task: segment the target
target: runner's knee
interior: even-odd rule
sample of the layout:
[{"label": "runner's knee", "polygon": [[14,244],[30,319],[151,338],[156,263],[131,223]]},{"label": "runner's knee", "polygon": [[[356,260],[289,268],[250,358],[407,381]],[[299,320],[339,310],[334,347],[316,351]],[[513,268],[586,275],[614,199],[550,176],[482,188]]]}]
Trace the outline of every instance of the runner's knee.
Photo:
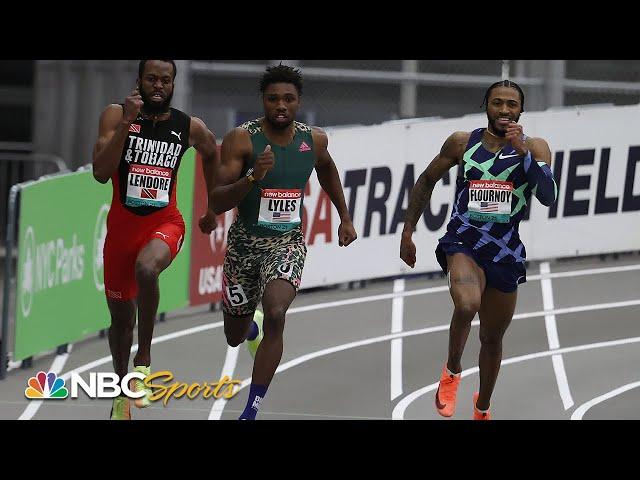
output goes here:
[{"label": "runner's knee", "polygon": [[480,328],[479,335],[480,341],[482,345],[487,346],[500,346],[504,335],[504,330],[498,329]]},{"label": "runner's knee", "polygon": [[133,330],[135,323],[135,317],[127,315],[117,315],[111,314],[111,325],[110,327],[114,329],[119,331],[126,330]]},{"label": "runner's knee", "polygon": [[135,271],[136,279],[139,284],[147,284],[156,282],[158,278],[159,274],[159,269],[155,263],[151,261],[145,261],[137,260],[135,267]]},{"label": "runner's knee", "polygon": [[481,303],[480,299],[478,299],[468,296],[470,297],[464,297],[460,299],[455,302],[455,312],[454,312],[457,317],[462,317],[471,320],[476,314],[479,311]]},{"label": "runner's knee", "polygon": [[111,328],[118,330],[133,330],[135,323],[135,305],[132,301],[124,302],[107,301],[111,320]]},{"label": "runner's knee", "polygon": [[282,305],[272,305],[264,308],[265,333],[265,337],[268,334],[282,335],[284,329],[286,310]]},{"label": "runner's knee", "polygon": [[224,331],[228,345],[232,347],[236,347],[245,341],[249,326],[253,316],[249,315],[240,317],[227,316],[225,313],[224,318]]},{"label": "runner's knee", "polygon": [[236,347],[242,343],[245,339],[243,335],[239,332],[233,332],[227,331],[225,328],[225,334],[228,345],[232,347]]}]

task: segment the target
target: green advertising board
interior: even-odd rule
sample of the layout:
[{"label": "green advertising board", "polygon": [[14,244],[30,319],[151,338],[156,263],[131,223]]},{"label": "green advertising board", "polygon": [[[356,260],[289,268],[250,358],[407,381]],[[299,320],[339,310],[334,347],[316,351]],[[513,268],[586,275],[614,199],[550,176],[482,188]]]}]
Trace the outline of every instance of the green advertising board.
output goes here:
[{"label": "green advertising board", "polygon": [[[95,181],[89,170],[49,178],[26,185],[21,189],[18,246],[18,272],[16,288],[16,311],[14,360],[21,360],[33,355],[83,338],[109,326],[110,320],[104,292],[102,251],[106,234],[106,220],[112,196],[111,182],[102,185]],[[195,150],[189,149],[183,157],[178,178],[178,203],[187,227],[181,252],[160,278],[160,299],[159,312],[166,312],[188,306],[190,244]]]}]

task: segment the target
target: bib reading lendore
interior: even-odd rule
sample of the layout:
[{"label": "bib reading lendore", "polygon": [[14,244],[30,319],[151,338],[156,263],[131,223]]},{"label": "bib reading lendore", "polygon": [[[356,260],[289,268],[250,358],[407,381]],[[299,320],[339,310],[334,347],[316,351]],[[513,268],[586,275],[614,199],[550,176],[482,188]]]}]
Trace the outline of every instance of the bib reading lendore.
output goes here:
[{"label": "bib reading lendore", "polygon": [[517,155],[509,143],[495,153],[486,150],[482,145],[483,127],[472,131],[463,156],[463,163],[458,174],[454,206],[450,220],[447,226],[447,231],[456,234],[480,256],[494,261],[508,263],[525,261],[526,252],[519,236],[519,224],[523,217],[532,194],[524,170],[522,156]]},{"label": "bib reading lendore", "polygon": [[175,186],[177,179],[177,174],[183,154],[189,147],[190,117],[177,109],[171,108],[169,119],[155,123],[140,116],[129,126],[129,133],[123,149],[117,175],[114,176],[114,200],[118,199],[124,208],[137,215],[147,215],[171,205],[176,206]]},{"label": "bib reading lendore", "polygon": [[270,144],[274,155],[274,168],[267,173],[263,180],[257,181],[238,206],[239,219],[251,233],[260,236],[271,236],[285,233],[301,226],[304,190],[315,164],[311,127],[295,121],[295,133],[292,142],[284,147],[269,143],[262,130],[259,119],[244,123],[241,127],[250,132],[253,151],[251,158],[245,163],[242,174],[244,175],[248,169],[254,167],[257,156]]}]

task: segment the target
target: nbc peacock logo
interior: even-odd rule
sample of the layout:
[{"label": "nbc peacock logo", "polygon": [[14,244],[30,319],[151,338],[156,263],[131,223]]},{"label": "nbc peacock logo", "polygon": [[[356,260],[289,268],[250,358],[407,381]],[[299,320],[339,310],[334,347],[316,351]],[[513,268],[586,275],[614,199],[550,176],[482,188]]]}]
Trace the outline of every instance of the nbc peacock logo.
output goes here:
[{"label": "nbc peacock logo", "polygon": [[68,397],[68,391],[65,385],[64,379],[57,377],[56,373],[52,372],[47,373],[40,371],[36,376],[29,378],[28,383],[29,387],[25,389],[25,396],[29,399],[64,399]]}]

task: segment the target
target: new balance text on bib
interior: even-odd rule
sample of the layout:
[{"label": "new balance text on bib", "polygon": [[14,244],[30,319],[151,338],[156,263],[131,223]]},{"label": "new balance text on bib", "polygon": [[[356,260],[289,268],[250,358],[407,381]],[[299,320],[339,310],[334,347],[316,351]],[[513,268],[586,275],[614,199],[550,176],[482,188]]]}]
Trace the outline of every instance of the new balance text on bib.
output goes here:
[{"label": "new balance text on bib", "polygon": [[477,221],[501,223],[508,223],[511,215],[511,203],[513,188],[513,183],[504,181],[492,180],[471,180],[469,183],[469,197],[468,206],[469,218]]}]

